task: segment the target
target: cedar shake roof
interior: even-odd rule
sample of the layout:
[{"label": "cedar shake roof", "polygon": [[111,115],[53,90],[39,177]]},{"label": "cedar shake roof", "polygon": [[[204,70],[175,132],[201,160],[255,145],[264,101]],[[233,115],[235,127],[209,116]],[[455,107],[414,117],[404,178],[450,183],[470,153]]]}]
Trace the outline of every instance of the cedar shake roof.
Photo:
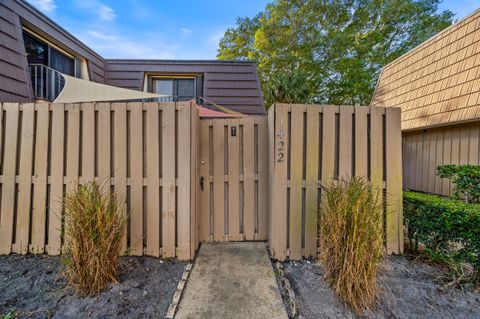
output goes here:
[{"label": "cedar shake roof", "polygon": [[383,68],[371,104],[373,106],[394,107],[402,107],[402,130],[412,130],[476,120],[480,119],[480,9],[456,23],[420,45]]}]

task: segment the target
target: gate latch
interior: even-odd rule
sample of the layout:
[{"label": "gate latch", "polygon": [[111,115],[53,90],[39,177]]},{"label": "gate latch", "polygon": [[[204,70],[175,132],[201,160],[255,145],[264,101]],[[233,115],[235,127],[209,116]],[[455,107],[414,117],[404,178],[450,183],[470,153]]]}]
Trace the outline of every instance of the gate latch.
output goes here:
[{"label": "gate latch", "polygon": [[205,179],[202,175],[200,178],[200,185],[202,192],[204,189],[204,181]]}]

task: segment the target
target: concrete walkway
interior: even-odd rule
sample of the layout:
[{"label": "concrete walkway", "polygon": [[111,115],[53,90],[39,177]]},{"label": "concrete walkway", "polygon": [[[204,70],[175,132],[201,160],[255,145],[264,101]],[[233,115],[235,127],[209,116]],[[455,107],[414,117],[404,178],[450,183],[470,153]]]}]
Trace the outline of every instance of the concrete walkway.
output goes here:
[{"label": "concrete walkway", "polygon": [[228,243],[202,244],[179,306],[176,318],[284,318],[288,318],[264,242],[236,242]]}]

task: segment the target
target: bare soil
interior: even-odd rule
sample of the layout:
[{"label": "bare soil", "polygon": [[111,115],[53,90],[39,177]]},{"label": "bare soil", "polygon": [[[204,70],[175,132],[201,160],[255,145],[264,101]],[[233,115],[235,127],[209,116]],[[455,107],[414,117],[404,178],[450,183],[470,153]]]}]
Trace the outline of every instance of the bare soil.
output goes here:
[{"label": "bare soil", "polygon": [[[382,265],[379,275],[378,282],[380,290],[378,306],[373,312],[366,314],[364,318],[436,318],[446,318],[469,319],[480,318],[480,292],[469,289],[462,289],[445,286],[438,278],[445,275],[444,269],[402,256],[389,256]],[[315,263],[301,262],[288,262],[284,264],[285,274],[294,289],[301,318],[358,318],[355,314],[337,298],[324,278],[321,266]]]},{"label": "bare soil", "polygon": [[27,318],[164,318],[178,283],[186,266],[186,262],[174,261],[165,261],[157,258],[143,257],[121,257],[121,272],[118,284],[113,284],[104,291],[93,297],[84,297],[67,287],[65,278],[59,274],[61,266],[59,257],[26,255],[28,256],[11,255],[9,256],[0,256],[0,318],[10,313],[14,317]]}]

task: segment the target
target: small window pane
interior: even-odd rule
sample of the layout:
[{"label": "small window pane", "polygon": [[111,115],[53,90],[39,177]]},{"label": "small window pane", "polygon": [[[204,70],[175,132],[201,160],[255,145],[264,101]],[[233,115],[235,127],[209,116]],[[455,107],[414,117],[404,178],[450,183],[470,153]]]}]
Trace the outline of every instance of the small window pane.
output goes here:
[{"label": "small window pane", "polygon": [[24,41],[27,58],[29,64],[39,64],[48,65],[48,45],[27,33],[23,32]]},{"label": "small window pane", "polygon": [[177,82],[177,95],[179,100],[189,100],[195,97],[194,79],[178,79]]},{"label": "small window pane", "polygon": [[173,81],[171,80],[155,80],[155,93],[159,94],[160,95],[166,95],[163,97],[159,97],[158,100],[160,102],[169,102],[173,101],[173,96],[172,98],[173,92]]},{"label": "small window pane", "polygon": [[50,50],[51,57],[50,58],[50,67],[64,74],[72,76],[75,76],[75,60],[67,56],[55,49],[51,47]]}]

